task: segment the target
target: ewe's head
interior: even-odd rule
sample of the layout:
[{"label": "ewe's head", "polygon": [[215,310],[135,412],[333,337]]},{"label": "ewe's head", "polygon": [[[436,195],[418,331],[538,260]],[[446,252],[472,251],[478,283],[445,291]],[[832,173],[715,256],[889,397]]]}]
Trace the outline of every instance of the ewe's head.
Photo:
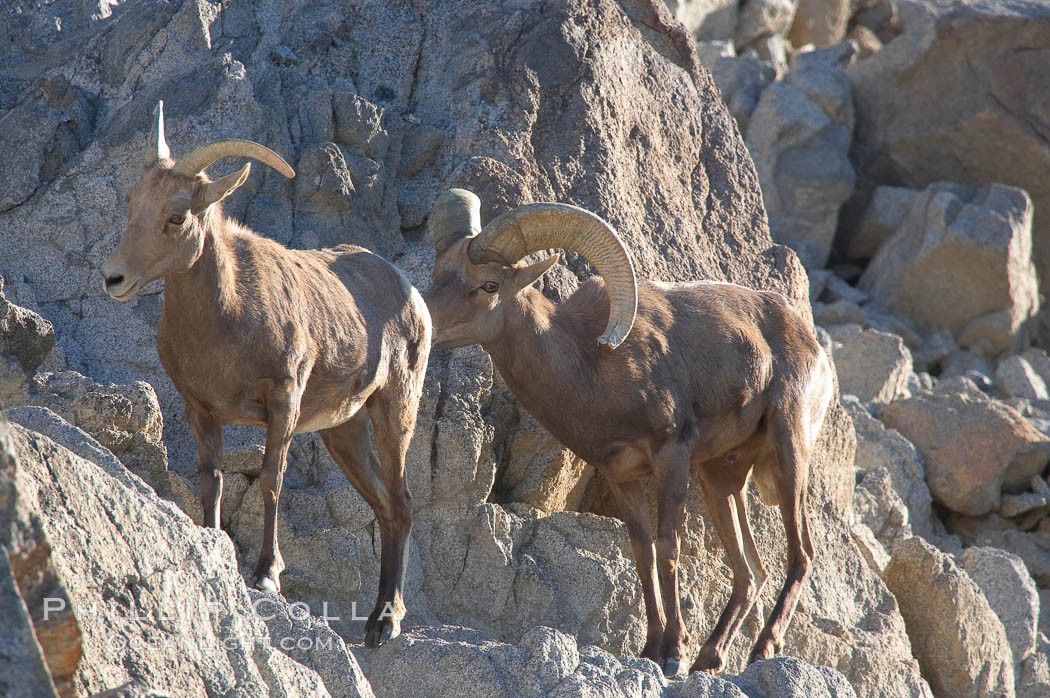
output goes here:
[{"label": "ewe's head", "polygon": [[480,223],[480,202],[474,194],[462,189],[451,189],[440,195],[435,203],[433,214],[434,239],[437,255],[432,276],[433,284],[425,296],[435,327],[435,349],[493,342],[504,330],[506,310],[520,292],[542,276],[558,260],[556,254],[530,265],[519,264],[520,260],[532,252],[553,248],[575,250],[590,261],[606,282],[611,308],[607,327],[597,341],[615,348],[625,339],[633,324],[637,305],[637,289],[631,256],[611,226],[594,214],[574,206],[552,203],[538,203],[521,206],[495,219],[482,229]]},{"label": "ewe's head", "polygon": [[243,166],[239,171],[213,182],[204,173],[205,168],[220,158],[234,155],[254,158],[269,165],[288,177],[294,177],[294,172],[283,159],[265,147],[249,141],[233,140],[218,141],[193,151],[177,163],[171,157],[164,135],[163,103],[159,101],[143,174],[127,193],[128,221],[126,230],[116,250],[102,267],[105,289],[111,297],[119,301],[129,300],[147,283],[163,276],[189,270],[198,259],[203,248],[205,223],[216,210],[211,208],[242,185],[250,173],[250,163]]}]

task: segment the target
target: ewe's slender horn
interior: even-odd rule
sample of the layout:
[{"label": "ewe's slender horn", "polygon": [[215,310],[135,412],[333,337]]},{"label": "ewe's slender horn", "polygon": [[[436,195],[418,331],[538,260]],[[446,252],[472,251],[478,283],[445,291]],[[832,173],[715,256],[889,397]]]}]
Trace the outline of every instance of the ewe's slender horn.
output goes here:
[{"label": "ewe's slender horn", "polygon": [[467,190],[455,188],[444,191],[435,201],[432,214],[435,251],[439,255],[462,237],[477,235],[481,231],[480,218],[480,200],[475,194]]},{"label": "ewe's slender horn", "polygon": [[631,256],[614,229],[599,216],[579,207],[557,203],[535,203],[521,206],[490,221],[470,243],[468,252],[473,263],[496,262],[512,265],[531,252],[551,248],[575,250],[593,264],[605,282],[610,301],[610,312],[607,326],[598,341],[614,348],[623,342],[633,326],[637,308],[637,285]]},{"label": "ewe's slender horn", "polygon": [[203,171],[207,167],[219,159],[229,156],[239,156],[252,158],[267,164],[288,178],[293,178],[295,174],[294,170],[276,153],[262,145],[251,141],[235,139],[220,140],[196,149],[178,161],[173,172],[192,177]]},{"label": "ewe's slender horn", "polygon": [[151,165],[158,160],[166,159],[170,159],[170,151],[165,139],[163,109],[163,101],[158,101],[157,105],[154,110],[154,114],[156,119],[154,128],[150,131],[148,148],[146,158],[146,164]]}]

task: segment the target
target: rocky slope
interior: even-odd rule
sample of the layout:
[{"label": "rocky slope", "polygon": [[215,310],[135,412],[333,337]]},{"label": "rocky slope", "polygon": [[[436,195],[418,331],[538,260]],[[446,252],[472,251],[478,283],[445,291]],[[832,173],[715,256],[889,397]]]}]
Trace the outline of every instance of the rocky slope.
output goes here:
[{"label": "rocky slope", "polygon": [[[0,422],[0,496],[3,551],[0,568],[6,628],[0,647],[4,696],[84,695],[129,696],[332,696],[370,698],[375,695],[661,696],[856,696],[844,676],[829,669],[812,667],[794,658],[779,658],[754,665],[737,677],[700,677],[669,683],[651,661],[616,657],[594,646],[578,646],[574,637],[549,627],[535,627],[514,644],[501,643],[475,630],[451,627],[419,628],[372,652],[349,646],[320,618],[279,596],[246,590],[235,563],[233,547],[225,534],[198,527],[114,459],[87,460],[43,434]],[[23,420],[32,409],[49,414],[49,426],[36,425],[72,446],[102,448],[83,432],[41,407],[12,410]]]},{"label": "rocky slope", "polygon": [[[842,16],[835,0],[796,4],[793,22],[767,21],[764,43],[741,35],[745,8],[778,6],[753,0],[741,5],[736,32],[696,27],[703,62],[711,68],[756,161],[774,238],[795,248],[809,270],[815,323],[827,330],[845,406],[853,419],[857,437],[853,534],[900,604],[915,656],[936,695],[1045,695],[1050,688],[1044,585],[1048,584],[1050,486],[1047,482],[1050,364],[1047,360],[1039,291],[1046,283],[1045,169],[1047,144],[1045,72],[1038,69],[1050,51],[1050,17],[1044,5],[1031,3],[886,0],[848,4],[848,21],[821,35],[812,32],[814,7],[827,19]],[[691,3],[671,3],[686,21]]]},{"label": "rocky slope", "polygon": [[[172,690],[194,694],[400,694],[731,695],[947,695],[979,674],[989,691],[1035,695],[1050,681],[1033,577],[1050,574],[1041,552],[1047,421],[1045,355],[1026,353],[1038,304],[1031,250],[1040,248],[1039,197],[984,177],[916,191],[930,182],[889,176],[875,166],[881,111],[857,96],[885,70],[947,49],[927,38],[964,27],[951,13],[1022,13],[989,5],[818,2],[670,3],[684,26],[661,4],[637,0],[554,3],[224,2],[84,3],[60,0],[37,9],[19,3],[0,9],[0,45],[11,48],[0,68],[0,143],[17,156],[0,163],[5,189],[0,202],[0,272],[13,305],[0,305],[0,343],[0,393],[23,461],[8,491],[48,512],[4,529],[33,532],[72,608],[99,598],[104,618],[73,616],[89,666],[33,656],[29,632],[19,635],[27,673],[50,667],[57,691],[85,696],[133,680],[146,689],[165,689],[164,668],[194,674]],[[731,652],[730,677],[665,682],[648,663],[629,659],[643,644],[643,613],[625,530],[609,507],[603,482],[518,409],[485,353],[476,348],[433,354],[408,470],[417,508],[407,582],[408,634],[374,653],[362,653],[354,605],[369,606],[379,571],[372,514],[312,436],[294,442],[281,505],[285,597],[314,613],[242,589],[235,565],[254,559],[261,534],[258,432],[227,428],[222,536],[194,528],[196,451],[152,344],[162,285],[121,306],[104,297],[97,271],[124,228],[123,194],[139,173],[151,109],[164,99],[169,141],[176,156],[218,137],[252,138],[281,152],[299,173],[291,183],[258,167],[226,212],[295,248],[358,242],[391,259],[424,289],[432,260],[427,215],[434,196],[448,186],[467,186],[482,196],[484,220],[517,203],[547,199],[584,205],[612,222],[630,244],[641,274],[660,279],[715,278],[781,291],[828,329],[846,406],[833,408],[814,461],[810,499],[819,554],[789,633],[786,658],[744,669],[743,660],[782,579],[784,550],[779,514],[752,496],[756,538],[773,577]],[[692,482],[682,565],[683,607],[691,635],[702,642],[729,593],[729,570]],[[981,454],[976,509],[952,510],[944,503],[960,458],[937,458],[937,443],[986,422],[995,413],[1008,436],[970,439],[959,452]],[[169,583],[181,599],[213,598],[225,612],[172,624],[128,622],[121,610],[160,614]],[[258,640],[230,652],[177,655],[145,646],[147,639],[190,638],[191,645],[244,634]],[[589,266],[571,254],[543,289],[555,300],[571,291]],[[905,410],[943,403],[949,417],[963,404],[973,417],[923,423]],[[955,619],[915,600],[962,594],[973,600]],[[93,549],[73,522],[94,516],[108,547]],[[143,641],[141,651],[106,646],[109,631]],[[999,56],[1016,37],[1005,31],[989,51]],[[1012,547],[1018,559],[966,542]],[[1016,120],[1019,108],[1008,93],[1000,109]],[[18,607],[11,583],[0,600]],[[18,586],[35,633],[30,597]],[[3,539],[9,551],[31,536]],[[808,41],[831,48],[795,52]]]}]

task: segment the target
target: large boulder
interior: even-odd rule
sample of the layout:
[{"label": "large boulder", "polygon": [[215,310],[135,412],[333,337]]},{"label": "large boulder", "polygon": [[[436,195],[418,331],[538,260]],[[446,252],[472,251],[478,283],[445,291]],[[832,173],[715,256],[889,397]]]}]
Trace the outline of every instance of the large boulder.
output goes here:
[{"label": "large boulder", "polygon": [[1035,205],[1035,257],[1042,280],[1050,280],[1050,180],[1044,175],[1050,168],[1050,148],[1047,144],[1050,112],[1050,5],[1019,0],[952,0],[929,2],[898,1],[906,31],[873,56],[857,63],[848,73],[859,115],[851,157],[860,175],[858,204],[866,201],[874,185],[886,183],[920,189],[940,180],[952,180],[974,188],[996,181],[1028,190]]},{"label": "large boulder", "polygon": [[855,395],[861,402],[885,404],[906,393],[908,377],[912,372],[911,354],[899,336],[872,329],[865,329],[853,323],[829,329],[829,333],[833,342],[833,357],[841,393]]},{"label": "large boulder", "polygon": [[[4,281],[0,274],[0,355],[9,355],[14,358],[25,373],[31,374],[43,361],[54,345],[55,335],[52,323],[35,312],[11,303],[5,296],[3,291]],[[0,125],[0,133],[4,129]]]},{"label": "large boulder", "polygon": [[998,548],[975,546],[966,549],[958,562],[972,580],[980,587],[992,609],[1003,624],[1013,655],[1015,663],[1018,667],[1035,651],[1038,632],[1037,626],[1040,609],[1040,600],[1034,580],[1019,557]]},{"label": "large boulder", "polygon": [[848,21],[855,3],[850,0],[799,0],[788,35],[793,45],[800,47],[810,43],[819,46],[829,46],[842,40],[846,33]]},{"label": "large boulder", "polygon": [[746,143],[755,161],[774,240],[793,247],[807,268],[822,268],[828,260],[838,222],[839,208],[853,192],[854,172],[847,155],[854,125],[854,113],[849,81],[841,68],[831,65],[816,65],[806,69],[794,71],[764,90],[747,124]]},{"label": "large boulder", "polygon": [[1013,658],[1003,626],[978,586],[947,555],[919,537],[914,537],[897,547],[882,576],[896,598],[906,622],[913,650],[935,695],[980,698],[987,696],[1014,696]]},{"label": "large boulder", "polygon": [[935,390],[891,403],[883,411],[883,423],[899,432],[919,449],[925,462],[927,482],[934,500],[953,511],[976,516],[999,510],[1003,491],[1016,492],[1027,489],[1031,477],[1044,469],[1050,456],[1050,438],[1040,433],[1012,408],[1005,404],[987,397],[975,388],[966,392],[946,392],[947,386],[938,386]]},{"label": "large boulder", "polygon": [[925,468],[921,454],[916,447],[895,429],[887,428],[885,424],[871,415],[863,404],[856,399],[847,397],[842,401],[853,422],[856,431],[857,445],[854,464],[861,479],[869,473],[885,470],[889,475],[893,489],[901,499],[908,512],[908,520],[914,533],[931,540],[934,535],[933,516],[931,507],[932,497],[926,482]]},{"label": "large boulder", "polygon": [[0,643],[0,687],[5,695],[19,698],[37,696],[71,698],[75,695],[74,676],[82,654],[82,634],[68,594],[61,580],[39,512],[28,506],[16,480],[20,467],[15,442],[4,416],[0,412],[0,617],[4,617],[5,631]]},{"label": "large boulder", "polygon": [[[524,201],[557,200],[585,206],[612,222],[630,246],[640,275],[660,279],[720,279],[780,291],[808,318],[808,282],[796,255],[771,240],[754,165],[710,77],[698,64],[693,41],[661,3],[601,1],[471,5],[443,0],[426,5],[295,0],[274,4],[180,0],[160,5],[123,3],[90,16],[76,0],[57,0],[41,16],[0,5],[0,44],[14,47],[0,68],[4,105],[38,108],[38,83],[65,77],[95,101],[83,148],[67,149],[32,197],[0,213],[0,271],[21,279],[42,312],[55,321],[63,360],[102,385],[147,381],[154,386],[162,412],[173,498],[194,512],[196,453],[176,392],[159,365],[153,340],[163,291],[159,282],[126,305],[104,297],[97,271],[125,228],[124,194],[139,175],[152,109],[164,98],[168,141],[176,157],[213,138],[236,137],[261,141],[289,159],[299,174],[291,183],[261,167],[226,203],[226,213],[294,248],[358,242],[395,261],[416,286],[427,287],[433,257],[427,214],[436,195],[449,186],[468,186],[481,196],[484,221]],[[511,501],[492,503],[493,492],[554,507],[577,474],[555,456],[540,456],[500,470],[523,421],[483,350],[433,352],[407,468],[417,513],[406,583],[409,622],[454,623],[482,628],[498,641],[517,644],[523,631],[544,623],[621,654],[638,652],[643,643],[641,597],[622,523],[587,512],[543,513]],[[843,671],[861,695],[912,695],[926,691],[889,592],[867,566],[844,524],[853,497],[852,429],[842,409],[834,405],[812,460],[809,497],[813,536],[821,549],[789,633],[789,653]],[[282,581],[289,599],[363,607],[372,603],[379,568],[374,518],[313,435],[294,439],[280,507],[281,547],[288,566]],[[728,569],[695,485],[691,492],[682,588],[691,633],[700,638],[711,629],[729,592]],[[224,429],[225,450],[246,455],[231,460],[222,518],[246,564],[258,553],[261,501],[256,481],[258,429]],[[764,508],[751,493],[756,535],[772,574],[760,603],[765,615],[775,602],[785,551],[778,509]],[[552,299],[564,298],[591,269],[569,254],[543,284]],[[734,668],[741,668],[762,621],[754,614],[730,652]],[[528,471],[553,464],[563,478],[549,493],[537,488]],[[843,107],[839,81],[798,86]],[[332,627],[356,641],[361,627],[346,610]],[[499,605],[487,609],[474,601],[479,591]],[[209,170],[216,177],[235,166],[223,161]],[[604,483],[586,487],[599,503]]]},{"label": "large boulder", "polygon": [[1039,308],[1038,284],[1031,258],[1032,201],[1022,189],[994,184],[975,190],[945,182],[932,185],[914,199],[904,223],[880,247],[861,278],[860,285],[885,309],[908,316],[930,328],[943,328],[953,332],[963,347],[977,347],[990,358],[1025,341],[1025,324]]},{"label": "large boulder", "polygon": [[1042,525],[1031,531],[1020,531],[1013,522],[994,513],[979,517],[968,517],[956,514],[949,515],[945,523],[948,530],[957,535],[965,545],[995,548],[1002,550],[1022,559],[1029,573],[1041,588],[1050,588],[1050,528]]}]

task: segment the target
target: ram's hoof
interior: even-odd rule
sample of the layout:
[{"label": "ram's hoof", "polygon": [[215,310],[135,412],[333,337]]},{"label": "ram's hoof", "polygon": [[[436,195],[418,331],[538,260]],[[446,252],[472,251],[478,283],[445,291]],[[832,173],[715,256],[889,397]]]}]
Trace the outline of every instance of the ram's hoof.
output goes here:
[{"label": "ram's hoof", "polygon": [[675,657],[667,657],[660,660],[660,666],[664,676],[669,678],[677,675],[681,666],[680,660]]},{"label": "ram's hoof", "polygon": [[706,651],[702,650],[700,654],[690,669],[690,673],[699,672],[714,674],[723,670],[725,664],[724,659],[715,652],[711,650]]}]

